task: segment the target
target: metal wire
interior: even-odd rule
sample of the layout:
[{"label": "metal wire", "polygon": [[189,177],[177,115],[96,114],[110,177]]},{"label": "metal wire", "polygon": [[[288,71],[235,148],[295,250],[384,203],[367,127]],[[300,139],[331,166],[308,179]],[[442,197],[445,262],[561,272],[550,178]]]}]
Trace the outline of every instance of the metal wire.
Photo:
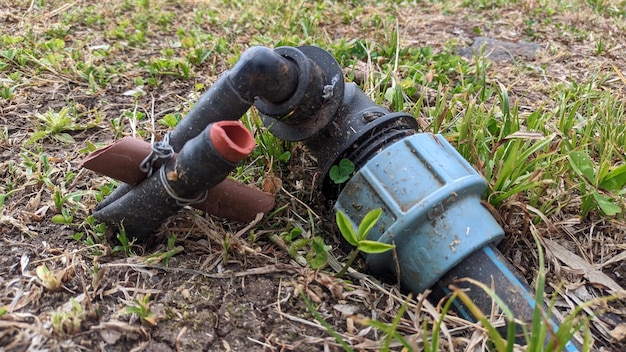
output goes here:
[{"label": "metal wire", "polygon": [[174,156],[175,153],[173,147],[169,143],[170,132],[167,132],[164,137],[162,141],[153,142],[151,146],[151,150],[150,154],[143,159],[139,166],[140,170],[145,173],[147,173],[147,177],[149,177],[153,174],[155,163],[159,160],[165,160],[169,159]]},{"label": "metal wire", "polygon": [[166,175],[165,169],[166,167],[166,163],[159,168],[159,174],[158,176],[166,192],[171,198],[175,199],[178,205],[183,207],[185,206],[203,202],[208,196],[208,190],[205,190],[205,192],[197,197],[192,199],[190,198],[185,198],[178,196],[174,190],[171,187],[167,180]]}]

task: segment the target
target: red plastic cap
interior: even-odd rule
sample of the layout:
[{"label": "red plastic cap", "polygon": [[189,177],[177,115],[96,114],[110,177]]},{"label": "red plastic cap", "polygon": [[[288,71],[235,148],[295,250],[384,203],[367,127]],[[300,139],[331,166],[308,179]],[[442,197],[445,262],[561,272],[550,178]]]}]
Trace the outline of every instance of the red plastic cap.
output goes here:
[{"label": "red plastic cap", "polygon": [[255,142],[249,130],[239,121],[220,121],[213,124],[209,132],[210,139],[218,153],[227,160],[234,163],[238,163],[250,154],[255,147]]}]

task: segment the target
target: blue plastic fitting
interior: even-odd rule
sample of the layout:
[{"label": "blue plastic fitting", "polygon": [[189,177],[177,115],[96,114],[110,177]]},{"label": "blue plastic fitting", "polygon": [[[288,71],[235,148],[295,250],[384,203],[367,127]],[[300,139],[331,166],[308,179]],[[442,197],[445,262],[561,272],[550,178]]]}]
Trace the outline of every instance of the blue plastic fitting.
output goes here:
[{"label": "blue plastic fitting", "polygon": [[405,138],[387,147],[361,167],[344,187],[335,204],[335,210],[345,212],[355,228],[371,209],[382,208],[383,212],[377,224],[368,235],[368,239],[396,245],[396,259],[392,252],[365,255],[368,269],[377,275],[392,274],[399,278],[403,286],[414,292],[421,292],[432,286],[447,272],[475,251],[500,240],[505,233],[489,212],[480,202],[487,186],[486,182],[462,156],[440,135],[420,133]]}]

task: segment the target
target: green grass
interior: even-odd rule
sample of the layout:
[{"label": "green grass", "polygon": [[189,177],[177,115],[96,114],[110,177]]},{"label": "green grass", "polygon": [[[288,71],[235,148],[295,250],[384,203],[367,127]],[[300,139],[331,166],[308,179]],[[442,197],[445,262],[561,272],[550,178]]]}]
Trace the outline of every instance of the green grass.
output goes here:
[{"label": "green grass", "polygon": [[[49,204],[54,213],[49,220],[72,231],[71,239],[98,255],[117,254],[134,257],[136,244],[121,231],[112,236],[113,247],[106,249],[105,229],[89,216],[94,206],[111,192],[116,182],[100,180],[89,189],[75,190],[78,176],[74,163],[96,147],[125,135],[140,136],[147,140],[174,127],[219,74],[233,66],[250,45],[282,46],[317,45],[328,50],[346,70],[346,79],[356,80],[373,101],[394,111],[406,111],[420,120],[424,132],[443,134],[487,180],[489,187],[484,199],[502,213],[518,204],[534,208],[542,215],[526,210],[524,215],[539,227],[547,219],[576,218],[582,222],[623,221],[626,204],[626,102],[623,91],[623,65],[581,61],[558,72],[551,66],[550,55],[578,58],[551,35],[583,47],[590,60],[603,58],[620,45],[619,40],[567,17],[586,12],[622,27],[626,11],[623,1],[538,1],[536,6],[525,10],[521,26],[506,29],[521,33],[521,39],[546,43],[546,56],[530,63],[512,63],[506,72],[481,54],[466,60],[455,51],[464,44],[455,39],[413,41],[406,17],[419,6],[468,19],[475,13],[482,22],[475,32],[493,34],[493,23],[511,11],[529,5],[514,1],[402,2],[398,1],[334,2],[283,1],[263,0],[252,6],[242,1],[200,1],[190,7],[184,1],[124,0],[98,5],[53,0],[19,1],[11,4],[22,10],[12,15],[30,17],[19,30],[0,33],[0,103],[3,111],[14,111],[26,128],[5,126],[0,130],[0,147],[18,145],[17,157],[2,162],[4,182],[0,186],[0,214],[8,217],[34,194]],[[269,133],[254,109],[241,118],[256,138],[257,150],[232,173],[238,180],[261,187],[268,176],[280,175],[285,181],[300,177],[289,173],[296,143],[283,142]],[[318,225],[322,220],[309,214],[296,214],[290,205],[281,204],[281,211],[257,229],[280,234],[294,258],[304,254],[315,267],[324,270],[332,230]],[[405,311],[400,311],[391,322],[370,324],[387,336],[387,349],[392,338],[402,340],[397,330]],[[427,350],[438,351],[442,320],[425,322],[423,334],[430,339]],[[136,299],[128,309],[152,325],[149,294]],[[80,319],[58,314],[55,329],[66,332],[81,324],[83,311],[75,310]],[[528,341],[544,341],[546,331],[533,322]],[[511,346],[490,331],[492,343],[498,351],[510,350]],[[165,261],[178,252],[175,235],[171,237]],[[546,280],[542,258],[535,276],[538,282]],[[225,236],[224,257],[234,248]],[[344,342],[330,326],[324,325],[342,346]],[[537,285],[537,301],[542,301],[543,285]],[[586,331],[586,324],[574,326]]]}]

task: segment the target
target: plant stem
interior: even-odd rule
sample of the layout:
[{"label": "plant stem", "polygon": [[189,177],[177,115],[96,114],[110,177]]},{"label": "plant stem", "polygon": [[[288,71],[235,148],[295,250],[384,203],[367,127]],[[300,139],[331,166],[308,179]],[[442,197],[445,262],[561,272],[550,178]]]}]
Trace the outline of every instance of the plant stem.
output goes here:
[{"label": "plant stem", "polygon": [[358,248],[355,248],[350,254],[348,258],[348,260],[339,273],[336,274],[335,277],[340,278],[345,274],[356,258],[360,251]]}]

